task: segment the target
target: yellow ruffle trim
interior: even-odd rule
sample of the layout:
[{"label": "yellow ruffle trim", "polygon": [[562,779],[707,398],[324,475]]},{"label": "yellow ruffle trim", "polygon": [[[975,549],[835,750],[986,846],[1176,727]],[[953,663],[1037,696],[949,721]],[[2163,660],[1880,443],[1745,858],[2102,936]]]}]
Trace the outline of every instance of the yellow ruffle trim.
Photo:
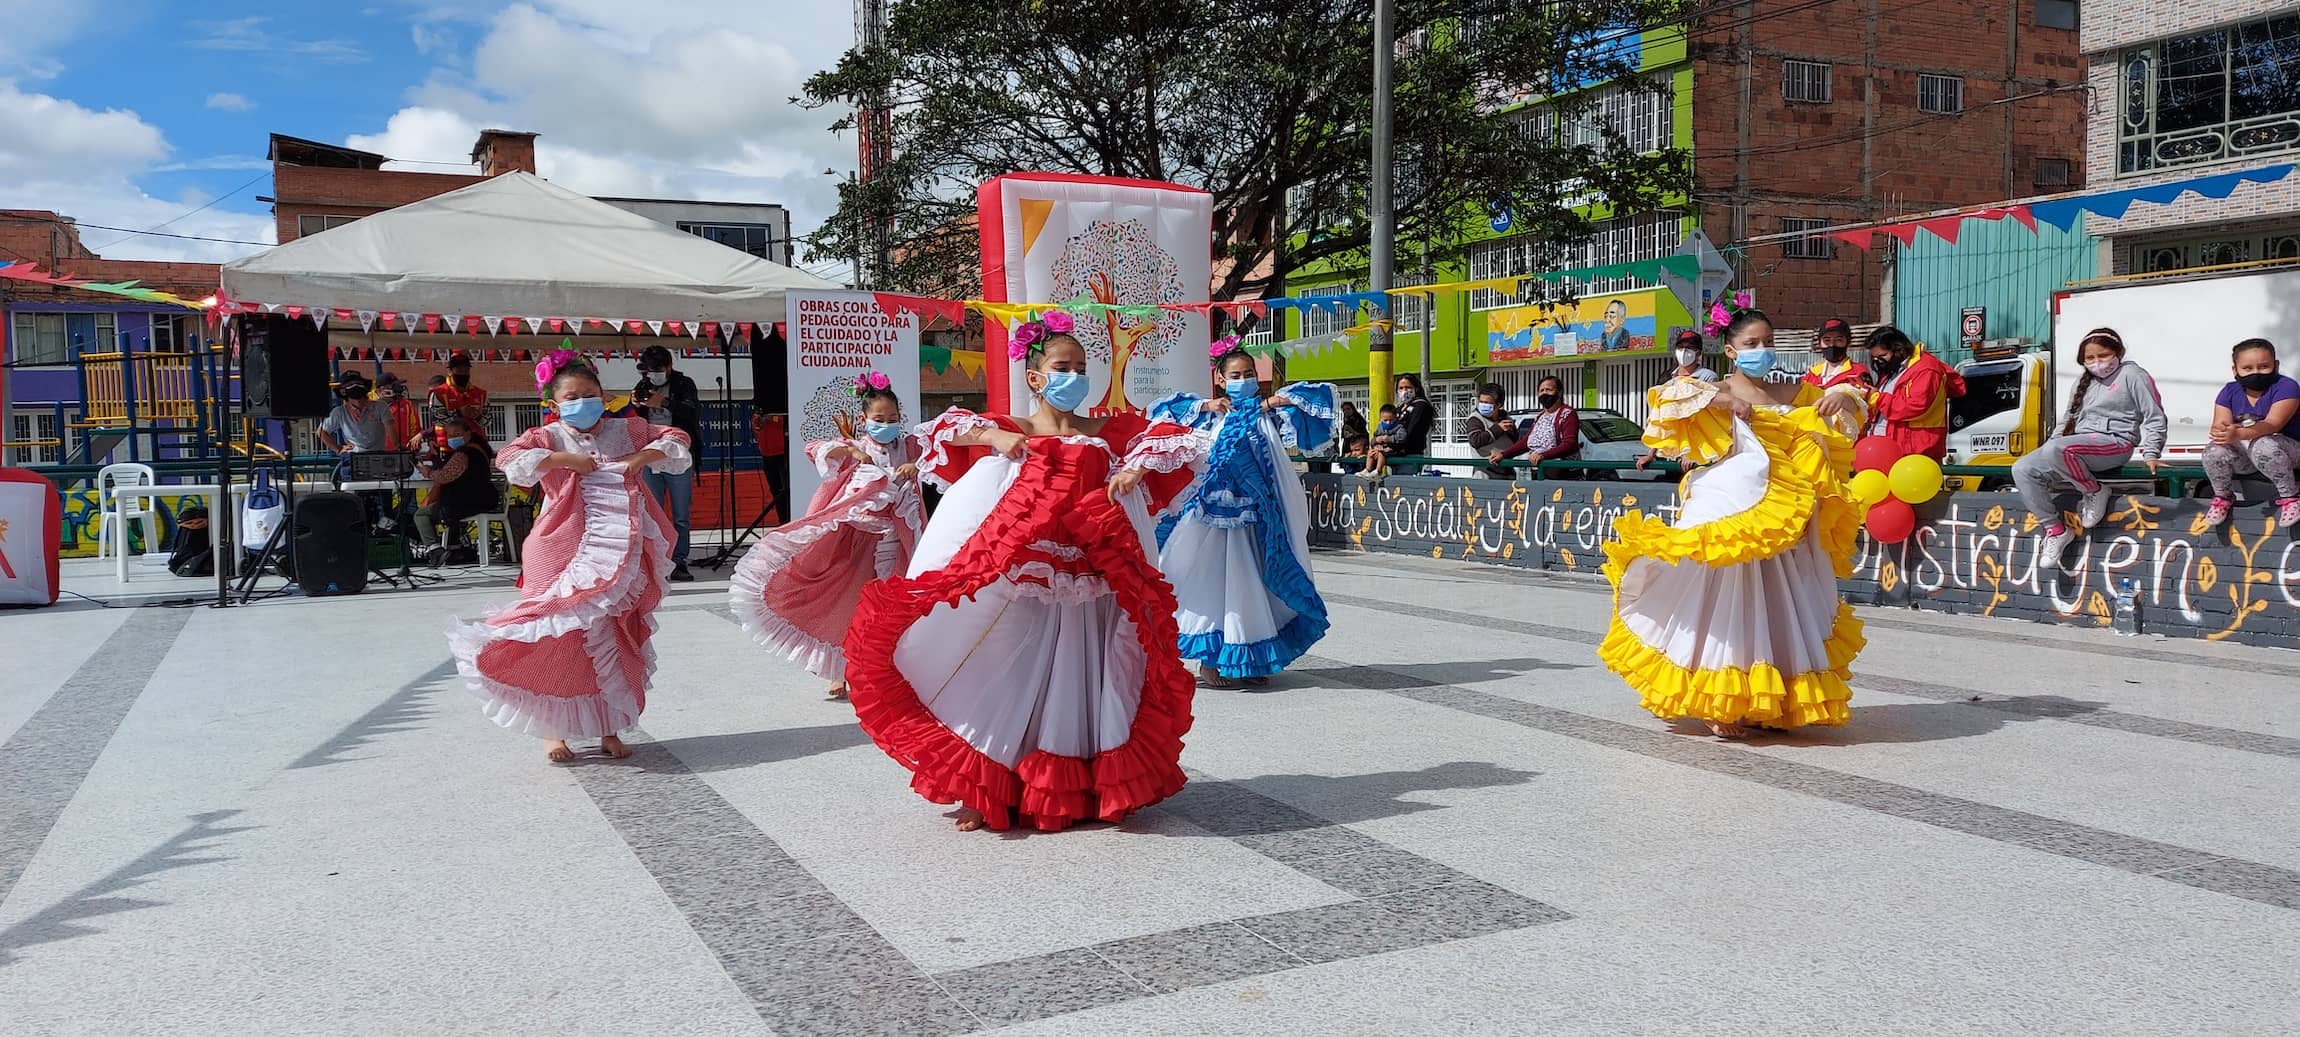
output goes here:
[{"label": "yellow ruffle trim", "polygon": [[[1624,514],[1615,521],[1615,540],[1606,544],[1608,577],[1617,584],[1630,559],[1645,557],[1671,563],[1690,561],[1720,568],[1773,556],[1801,542],[1812,522],[1819,521],[1822,547],[1841,577],[1850,575],[1853,546],[1863,515],[1846,482],[1852,461],[1851,441],[1831,430],[1811,408],[1803,408],[1784,415],[1761,411],[1751,415],[1750,426],[1769,456],[1767,491],[1757,504],[1739,513],[1683,529],[1636,510]],[[1728,453],[1732,440],[1730,416],[1706,409],[1669,428],[1673,442],[1699,444],[1713,433],[1707,426],[1713,418],[1724,423],[1722,432]]]},{"label": "yellow ruffle trim", "polygon": [[1865,644],[1862,623],[1842,601],[1826,643],[1828,669],[1788,676],[1767,663],[1744,669],[1687,670],[1644,642],[1619,621],[1618,610],[1598,653],[1604,664],[1640,693],[1642,707],[1664,719],[1688,717],[1712,722],[1783,729],[1812,725],[1835,726],[1849,721],[1850,664]]}]

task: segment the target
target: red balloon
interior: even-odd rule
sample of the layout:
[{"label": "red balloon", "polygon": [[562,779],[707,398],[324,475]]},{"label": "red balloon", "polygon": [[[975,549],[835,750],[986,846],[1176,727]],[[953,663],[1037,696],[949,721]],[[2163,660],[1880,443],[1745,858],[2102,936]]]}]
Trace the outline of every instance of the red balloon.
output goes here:
[{"label": "red balloon", "polygon": [[1907,503],[1896,498],[1888,498],[1868,509],[1866,519],[1867,529],[1872,538],[1880,543],[1893,544],[1903,542],[1913,534],[1917,519],[1913,508]]},{"label": "red balloon", "polygon": [[1854,454],[1854,471],[1875,470],[1889,472],[1894,463],[1904,456],[1900,447],[1888,438],[1881,436],[1870,436],[1857,441]]}]

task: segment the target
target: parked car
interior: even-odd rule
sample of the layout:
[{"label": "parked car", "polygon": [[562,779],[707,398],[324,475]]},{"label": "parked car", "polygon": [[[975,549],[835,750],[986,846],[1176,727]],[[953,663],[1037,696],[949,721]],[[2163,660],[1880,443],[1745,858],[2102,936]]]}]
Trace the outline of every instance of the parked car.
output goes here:
[{"label": "parked car", "polygon": [[[1641,441],[1643,430],[1639,423],[1613,410],[1601,408],[1579,408],[1580,458],[1587,460],[1634,462],[1649,450]],[[1665,477],[1662,471],[1640,471],[1629,467],[1616,471],[1590,470],[1589,478],[1639,481],[1656,481]]]}]

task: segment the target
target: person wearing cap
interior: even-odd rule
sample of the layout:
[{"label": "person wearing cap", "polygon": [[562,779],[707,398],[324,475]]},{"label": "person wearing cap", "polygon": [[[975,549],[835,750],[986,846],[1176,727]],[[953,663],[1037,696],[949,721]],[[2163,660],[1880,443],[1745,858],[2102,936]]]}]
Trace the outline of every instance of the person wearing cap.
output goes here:
[{"label": "person wearing cap", "polygon": [[363,375],[353,371],[341,374],[337,387],[338,403],[318,426],[318,435],[322,444],[331,454],[346,455],[357,452],[374,452],[388,449],[389,431],[386,410],[370,400],[371,385]]},{"label": "person wearing cap", "polygon": [[1705,345],[1702,336],[1695,330],[1689,328],[1680,330],[1673,340],[1671,357],[1677,363],[1669,378],[1692,378],[1707,382],[1718,381],[1717,373],[1702,364]]},{"label": "person wearing cap", "polygon": [[1824,322],[1818,333],[1820,360],[1810,366],[1801,381],[1818,389],[1825,390],[1841,385],[1848,385],[1865,390],[1874,383],[1869,368],[1850,359],[1852,329],[1849,322],[1833,318]]},{"label": "person wearing cap", "polygon": [[426,422],[421,407],[407,397],[406,384],[401,376],[392,372],[386,372],[379,376],[375,384],[375,393],[377,401],[385,412],[387,433],[385,449],[395,451],[415,449],[419,445]]},{"label": "person wearing cap", "polygon": [[475,443],[486,444],[486,413],[489,402],[487,390],[474,383],[472,375],[472,359],[468,352],[458,350],[451,354],[447,363],[448,373],[446,383],[432,387],[429,396],[430,418],[436,440],[445,443],[444,419],[451,414],[465,419],[469,436]]},{"label": "person wearing cap", "polygon": [[[654,424],[680,429],[699,450],[703,442],[699,391],[694,380],[675,369],[673,356],[667,348],[657,345],[642,349],[638,362],[643,379],[631,394],[632,408]],[[670,581],[687,582],[693,579],[688,567],[694,473],[691,467],[673,474],[649,469],[640,474],[645,487],[671,517],[675,530]]]}]

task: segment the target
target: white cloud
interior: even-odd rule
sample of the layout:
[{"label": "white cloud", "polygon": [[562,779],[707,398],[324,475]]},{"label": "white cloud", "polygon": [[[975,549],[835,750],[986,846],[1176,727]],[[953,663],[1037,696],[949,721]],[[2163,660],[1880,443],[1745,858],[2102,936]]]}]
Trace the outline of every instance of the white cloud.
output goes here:
[{"label": "white cloud", "polygon": [[269,216],[210,209],[184,216],[209,198],[192,192],[171,200],[152,196],[134,182],[137,176],[167,168],[216,168],[197,161],[174,167],[160,166],[171,150],[160,131],[129,110],[96,111],[49,95],[22,91],[12,83],[0,80],[0,207],[49,210],[73,217],[83,224],[82,240],[109,258],[223,260],[258,250],[253,246],[149,236],[126,238],[125,232],[97,227],[143,230],[173,220],[165,229],[170,234],[261,242],[273,240],[273,225]]},{"label": "white cloud", "polygon": [[[841,111],[803,109],[789,103],[807,76],[834,63],[851,40],[851,8],[845,4],[782,0],[662,0],[641,5],[615,0],[527,0],[476,20],[469,8],[420,14],[414,38],[435,45],[429,77],[379,132],[352,135],[347,144],[402,159],[463,162],[481,126],[536,131],[540,174],[584,193],[780,203],[792,209],[794,230],[809,233],[836,207],[836,180],[820,175],[825,166],[852,169],[855,144],[826,130]],[[466,51],[449,51],[450,28],[425,22],[449,23],[479,41]],[[446,172],[437,164],[406,167]]]},{"label": "white cloud", "polygon": [[0,79],[50,79],[61,73],[63,66],[49,55],[55,47],[76,35],[87,23],[94,7],[93,0],[0,0],[0,67]]},{"label": "white cloud", "polygon": [[251,110],[254,106],[246,97],[237,93],[222,92],[209,95],[204,106],[209,109],[232,112],[245,112]]},{"label": "white cloud", "polygon": [[309,40],[275,35],[266,26],[268,18],[255,16],[208,23],[205,34],[189,42],[194,48],[220,51],[302,55],[333,63],[353,63],[367,61],[367,55],[352,41],[337,39]]},{"label": "white cloud", "polygon": [[160,131],[129,110],[109,109],[99,112],[44,94],[23,92],[11,82],[0,80],[0,184],[15,179],[98,174],[144,168],[165,158],[170,150]]}]

